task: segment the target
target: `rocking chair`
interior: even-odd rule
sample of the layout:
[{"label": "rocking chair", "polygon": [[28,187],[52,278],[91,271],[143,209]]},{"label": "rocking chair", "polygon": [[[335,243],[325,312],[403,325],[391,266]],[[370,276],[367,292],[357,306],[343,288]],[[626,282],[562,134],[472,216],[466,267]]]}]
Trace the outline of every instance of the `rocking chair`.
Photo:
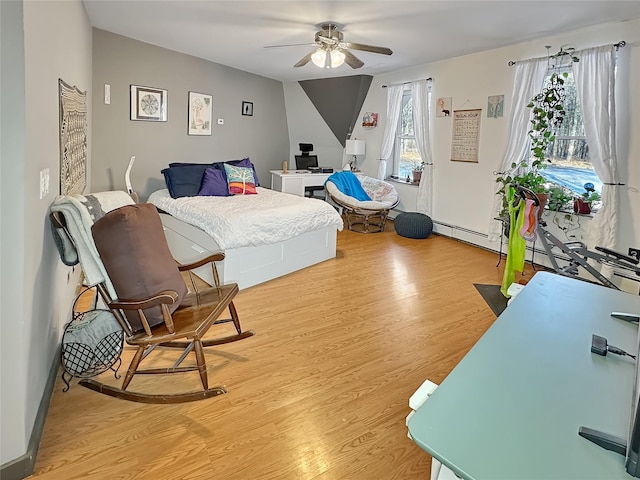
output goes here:
[{"label": "rocking chair", "polygon": [[[95,283],[100,296],[123,330],[127,344],[136,348],[120,388],[90,378],[81,380],[80,384],[95,391],[126,400],[148,403],[180,403],[203,399],[226,393],[224,386],[209,387],[204,348],[236,341],[254,335],[253,331],[242,331],[239,319],[233,300],[239,290],[237,284],[220,285],[215,263],[224,259],[224,253],[214,254],[190,265],[179,265],[172,257],[166,242],[160,217],[152,204],[133,204],[116,208],[95,221],[84,241],[90,242],[92,235],[94,243],[89,250],[94,249],[99,255],[93,260],[105,274],[102,281]],[[135,375],[142,374],[163,374],[191,372],[198,371],[203,390],[180,393],[151,394],[127,390]],[[151,368],[140,368],[141,362],[159,347],[179,348],[183,351],[172,366],[159,366],[155,357]],[[212,326],[232,321],[236,334],[214,338],[203,338]],[[64,230],[75,245],[78,239],[73,237],[64,213],[51,207],[53,227]],[[215,285],[209,285],[191,271],[211,263]],[[195,365],[180,366],[193,349]],[[225,311],[229,310],[230,318],[218,319]],[[80,261],[84,270],[83,255],[79,254]],[[85,259],[87,247],[78,247],[79,252],[85,250]],[[189,288],[185,282],[186,277],[189,281]]]}]

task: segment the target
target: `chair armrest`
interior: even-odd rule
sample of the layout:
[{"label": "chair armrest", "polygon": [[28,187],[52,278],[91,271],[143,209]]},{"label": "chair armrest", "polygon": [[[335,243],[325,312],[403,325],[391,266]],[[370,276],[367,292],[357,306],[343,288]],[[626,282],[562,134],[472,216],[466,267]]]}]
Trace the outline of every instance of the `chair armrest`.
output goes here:
[{"label": "chair armrest", "polygon": [[109,303],[109,307],[113,309],[132,310],[145,310],[152,307],[164,304],[172,304],[178,300],[178,294],[174,291],[168,290],[144,299],[117,299]]},{"label": "chair armrest", "polygon": [[210,255],[194,262],[183,264],[178,263],[178,267],[179,271],[187,271],[195,269],[212,262],[221,261],[225,259],[225,253],[219,252]]}]

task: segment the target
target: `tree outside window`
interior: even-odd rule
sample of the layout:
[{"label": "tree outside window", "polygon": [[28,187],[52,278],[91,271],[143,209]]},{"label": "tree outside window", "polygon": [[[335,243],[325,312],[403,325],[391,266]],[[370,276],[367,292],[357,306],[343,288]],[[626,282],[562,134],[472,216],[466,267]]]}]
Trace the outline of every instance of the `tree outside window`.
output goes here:
[{"label": "tree outside window", "polygon": [[[545,169],[540,172],[549,182],[560,184],[566,187],[578,196],[582,195],[585,191],[584,187],[585,183],[592,183],[599,194],[601,192],[602,184],[594,170],[589,157],[589,151],[585,134],[580,104],[572,72],[569,70],[564,84],[565,94],[564,109],[566,113],[563,122],[556,132],[554,141],[549,146],[545,157],[551,162]],[[545,81],[549,81],[549,75]]]},{"label": "tree outside window", "polygon": [[421,164],[422,160],[417,148],[414,134],[413,117],[412,100],[411,91],[408,90],[403,93],[401,112],[398,131],[395,142],[395,150],[393,170],[393,176],[402,180],[407,178],[411,178],[411,173],[417,166]]}]

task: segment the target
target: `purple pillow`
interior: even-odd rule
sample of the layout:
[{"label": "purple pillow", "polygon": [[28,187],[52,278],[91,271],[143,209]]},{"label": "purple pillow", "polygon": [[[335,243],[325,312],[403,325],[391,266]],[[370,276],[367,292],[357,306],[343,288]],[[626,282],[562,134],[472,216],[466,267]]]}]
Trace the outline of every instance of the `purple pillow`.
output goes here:
[{"label": "purple pillow", "polygon": [[202,180],[202,185],[198,193],[198,196],[228,196],[230,195],[226,177],[224,171],[210,167],[206,169]]}]

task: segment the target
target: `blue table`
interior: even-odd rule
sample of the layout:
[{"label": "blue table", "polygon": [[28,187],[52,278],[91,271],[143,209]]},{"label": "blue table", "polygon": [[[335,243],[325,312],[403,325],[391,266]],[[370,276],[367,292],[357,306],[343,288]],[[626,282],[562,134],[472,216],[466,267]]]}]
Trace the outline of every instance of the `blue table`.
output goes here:
[{"label": "blue table", "polygon": [[612,311],[640,312],[640,297],[578,280],[546,272],[539,272],[408,422],[410,435],[419,446],[464,479],[601,479],[632,478],[624,471],[624,457],[599,447],[577,435],[579,427],[586,426],[626,438],[630,417],[635,364],[632,359],[611,354],[604,357],[590,353],[592,333],[607,337],[609,343],[632,353],[637,351],[638,326],[610,317]]}]

